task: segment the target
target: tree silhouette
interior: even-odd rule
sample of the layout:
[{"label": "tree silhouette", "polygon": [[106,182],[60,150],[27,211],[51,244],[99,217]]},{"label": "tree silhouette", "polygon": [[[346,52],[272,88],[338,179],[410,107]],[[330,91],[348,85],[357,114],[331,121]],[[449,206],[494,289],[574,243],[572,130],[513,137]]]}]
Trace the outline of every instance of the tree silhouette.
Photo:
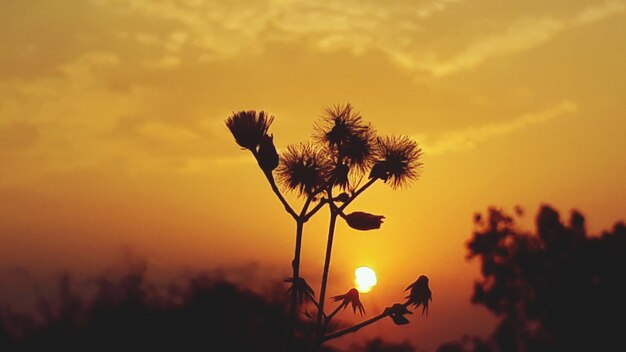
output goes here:
[{"label": "tree silhouette", "polygon": [[[423,275],[407,289],[410,293],[405,302],[392,305],[376,316],[341,331],[329,332],[329,324],[338,312],[350,304],[355,312],[364,313],[364,308],[360,301],[359,292],[353,288],[345,294],[332,297],[339,304],[331,314],[325,313],[328,280],[337,218],[343,219],[349,227],[361,231],[375,230],[382,226],[384,216],[361,211],[356,211],[346,214],[345,210],[354,200],[377,181],[389,184],[393,190],[407,186],[419,176],[422,152],[415,141],[405,136],[379,136],[371,124],[364,122],[362,116],[350,104],[329,106],[320,122],[315,123],[312,141],[287,146],[280,157],[274,145],[273,135],[268,132],[274,117],[262,111],[248,110],[234,113],[226,119],[226,125],[239,145],[252,153],[268,181],[271,188],[296,224],[292,277],[284,280],[290,284],[289,291],[291,295],[290,313],[291,319],[288,350],[295,350],[294,338],[297,334],[296,325],[298,306],[305,300],[311,301],[317,308],[312,349],[317,350],[325,342],[355,331],[388,316],[397,324],[406,324],[409,320],[404,316],[411,313],[406,307],[422,305],[425,312],[432,297],[427,277]],[[302,240],[305,223],[325,206],[329,211],[328,236],[319,296],[315,296],[314,291],[300,275]],[[278,185],[284,190],[295,192],[304,202],[298,213],[285,199]]]},{"label": "tree silhouette", "polygon": [[[468,244],[469,258],[478,258],[481,263],[482,280],[476,283],[471,302],[482,305],[502,318],[488,342],[469,338],[459,343],[451,343],[440,347],[439,352],[451,351],[626,351],[626,340],[623,336],[624,325],[623,320],[626,313],[626,225],[622,222],[616,223],[611,230],[595,236],[588,235],[585,226],[585,219],[581,213],[572,210],[567,224],[562,222],[558,212],[549,206],[543,204],[536,217],[536,233],[524,233],[515,227],[515,217],[495,208],[489,208],[486,218],[479,214],[475,216],[476,230]],[[518,208],[516,216],[522,216],[522,211]]]}]

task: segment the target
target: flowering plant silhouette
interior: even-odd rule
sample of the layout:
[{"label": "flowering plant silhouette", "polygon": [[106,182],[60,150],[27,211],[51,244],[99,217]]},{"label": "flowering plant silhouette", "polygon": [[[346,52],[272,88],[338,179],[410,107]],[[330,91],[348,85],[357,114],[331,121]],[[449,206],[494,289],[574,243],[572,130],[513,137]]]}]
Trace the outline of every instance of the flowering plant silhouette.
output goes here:
[{"label": "flowering plant silhouette", "polygon": [[[287,146],[279,156],[269,129],[275,118],[263,111],[248,110],[234,113],[226,119],[226,124],[238,145],[252,153],[268,181],[271,188],[296,224],[294,254],[292,262],[292,277],[285,279],[290,285],[287,291],[291,297],[289,309],[291,321],[287,348],[290,352],[298,349],[295,340],[298,307],[306,302],[312,302],[317,310],[314,335],[308,346],[313,350],[319,350],[323,343],[353,332],[388,316],[399,326],[410,322],[405,315],[413,313],[406,308],[422,306],[422,314],[427,313],[432,296],[427,277],[422,275],[412,284],[407,287],[410,292],[404,303],[395,303],[376,316],[341,331],[329,332],[329,322],[350,304],[354,313],[366,314],[357,289],[351,287],[346,293],[330,297],[338,304],[331,314],[325,314],[326,294],[337,217],[343,219],[350,228],[360,231],[371,231],[382,227],[384,216],[361,211],[354,211],[346,214],[345,209],[361,194],[379,180],[395,190],[405,187],[418,178],[421,167],[422,150],[415,141],[406,136],[379,136],[371,124],[364,122],[362,117],[351,104],[330,106],[326,109],[323,118],[314,125],[313,141]],[[305,223],[326,206],[329,210],[328,234],[320,290],[317,298],[314,291],[300,274],[302,241]],[[281,192],[281,188],[286,191],[293,191],[304,201],[299,213],[288,203]]]}]

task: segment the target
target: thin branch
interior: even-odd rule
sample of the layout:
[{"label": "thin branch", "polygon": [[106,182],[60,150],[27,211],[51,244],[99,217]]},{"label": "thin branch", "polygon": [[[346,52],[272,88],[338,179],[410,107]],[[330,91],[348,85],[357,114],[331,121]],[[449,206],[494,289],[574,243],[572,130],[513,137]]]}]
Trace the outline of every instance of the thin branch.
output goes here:
[{"label": "thin branch", "polygon": [[273,178],[273,176],[271,176],[271,172],[265,172],[264,170],[264,173],[269,182],[272,189],[279,199],[285,208],[285,209],[296,221],[298,218],[298,216],[292,208],[288,203],[280,192]]},{"label": "thin branch", "polygon": [[[293,277],[293,281],[294,285],[299,277],[300,255],[303,230],[304,223],[298,220],[296,222],[296,241],[294,254],[294,258],[292,262]],[[294,347],[294,343],[295,333],[294,335],[296,320],[296,314],[298,301],[297,300],[298,293],[294,286],[291,299],[290,312],[289,339],[289,350],[291,351]]]},{"label": "thin branch", "polygon": [[303,221],[305,222],[307,221],[325,205],[328,201],[324,199],[321,199],[319,203],[308,213],[305,216],[304,214]]},{"label": "thin branch", "polygon": [[[376,316],[370,319],[357,324],[351,327],[339,331],[329,335],[324,336],[323,342],[340,337],[349,333],[355,332],[364,327],[368,325],[372,324],[385,317],[390,316],[393,312],[392,307],[387,307],[383,312]],[[410,304],[410,300],[402,304],[403,307],[408,307]],[[328,319],[332,318],[332,313]]]},{"label": "thin branch", "polygon": [[[296,217],[296,222],[297,226],[296,231],[296,240],[294,252],[294,257],[292,262],[293,278],[294,281],[299,278],[300,260],[304,224],[303,217],[306,212],[314,196],[308,196],[301,210],[300,216]],[[294,345],[294,335],[296,320],[296,314],[298,302],[298,292],[294,289],[292,293],[290,311],[290,351]]]},{"label": "thin branch", "polygon": [[305,222],[306,220],[306,216],[308,208],[313,200],[315,195],[313,194],[312,194],[307,197],[307,198],[300,213],[299,218],[302,222]]},{"label": "thin branch", "polygon": [[341,212],[353,201],[364,191],[376,182],[377,178],[371,178],[373,179],[369,179],[367,183],[366,183],[356,191],[353,194],[348,201],[347,201],[338,208],[339,212]]},{"label": "thin branch", "polygon": [[[305,293],[309,299],[315,306],[318,310],[319,311],[320,306],[316,299],[309,293],[307,292]],[[322,313],[325,319],[327,319],[327,317],[325,313],[323,311]]]},{"label": "thin branch", "polygon": [[[321,344],[324,335],[323,328],[323,322],[322,317],[324,310],[325,297],[330,265],[333,242],[335,228],[337,215],[335,212],[331,211],[329,225],[328,236],[324,266],[319,299],[320,310],[318,313],[316,324],[316,337],[317,345]],[[327,191],[328,195],[328,199],[332,199],[332,189],[330,186]]]},{"label": "thin branch", "polygon": [[[271,171],[262,170],[267,179],[273,191],[279,199],[283,205],[286,211],[296,220],[298,220],[298,216],[282,195],[276,184]],[[255,150],[251,150],[251,151],[258,163],[258,154]]]},{"label": "thin branch", "polygon": [[[326,204],[329,201],[322,198],[318,204],[308,213],[306,215],[300,214],[304,217],[301,219],[305,222],[306,222]],[[329,185],[331,183],[330,180],[326,180],[323,184],[318,187],[315,191],[311,193],[309,197],[312,199],[319,194],[326,190],[326,189]]]},{"label": "thin branch", "polygon": [[329,335],[323,337],[323,342],[331,340],[356,331],[381,319],[389,315],[391,313],[386,309],[384,312],[368,320],[362,322],[353,326]]},{"label": "thin branch", "polygon": [[325,317],[323,325],[323,335],[325,335],[329,324],[332,319],[341,309],[345,307],[343,304],[339,304],[331,313],[331,314],[326,317]]},{"label": "thin branch", "polygon": [[326,320],[326,324],[328,324],[333,317],[343,308],[343,305],[341,304],[339,304],[331,314],[327,316]]}]

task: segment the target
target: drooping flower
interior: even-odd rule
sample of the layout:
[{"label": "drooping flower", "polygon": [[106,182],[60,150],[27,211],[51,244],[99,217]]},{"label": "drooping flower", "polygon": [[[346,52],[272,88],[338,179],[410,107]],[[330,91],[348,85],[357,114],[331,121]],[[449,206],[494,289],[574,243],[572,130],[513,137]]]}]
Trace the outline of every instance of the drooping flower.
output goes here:
[{"label": "drooping flower", "polygon": [[226,125],[239,145],[244,148],[255,152],[263,137],[266,136],[270,126],[275,116],[268,115],[263,110],[258,113],[254,110],[234,112],[226,121]]},{"label": "drooping flower", "polygon": [[259,165],[263,170],[268,172],[274,170],[278,166],[279,162],[279,156],[274,145],[273,140],[273,135],[266,135],[261,138],[258,150],[257,160]]},{"label": "drooping flower", "polygon": [[392,306],[385,309],[385,313],[387,313],[396,325],[404,325],[409,323],[409,320],[404,316],[407,314],[412,314],[412,312],[407,309],[405,305],[397,303]]},{"label": "drooping flower", "polygon": [[333,156],[337,165],[345,164],[351,168],[362,172],[368,168],[374,155],[375,143],[375,131],[371,125],[362,121],[362,118],[358,112],[354,110],[351,104],[334,105],[326,109],[322,122],[315,126],[316,131],[315,136],[316,140],[327,147]]},{"label": "drooping flower", "polygon": [[297,300],[302,303],[308,300],[314,296],[314,291],[302,277],[295,278],[288,278],[283,281],[291,283],[291,286],[288,288],[287,293],[296,292]]},{"label": "drooping flower", "polygon": [[301,195],[310,195],[312,192],[325,183],[329,168],[328,162],[320,150],[307,143],[299,143],[301,144],[288,146],[280,159],[280,163],[276,171],[280,182],[289,190],[296,190]]},{"label": "drooping flower", "polygon": [[409,305],[413,305],[417,309],[420,305],[423,307],[422,314],[426,313],[427,315],[430,300],[432,302],[432,293],[428,285],[429,280],[427,276],[421,274],[416,281],[412,284],[408,286],[404,291],[410,290],[409,296],[404,297],[408,299],[406,303]]},{"label": "drooping flower", "polygon": [[369,178],[381,179],[385,182],[389,181],[393,189],[406,185],[408,182],[418,178],[419,174],[419,168],[422,164],[421,159],[422,151],[415,141],[405,136],[387,136],[377,138],[377,150],[375,160],[370,172]]},{"label": "drooping flower", "polygon": [[376,215],[364,212],[356,211],[351,213],[344,216],[346,223],[351,227],[358,230],[366,230],[379,229],[382,223],[385,216],[381,215]]},{"label": "drooping flower", "polygon": [[362,316],[365,313],[365,309],[360,301],[359,294],[358,290],[355,288],[351,288],[346,294],[334,296],[332,298],[334,302],[341,301],[340,308],[342,307],[344,309],[350,304],[352,305],[353,311],[356,315],[357,308]]}]

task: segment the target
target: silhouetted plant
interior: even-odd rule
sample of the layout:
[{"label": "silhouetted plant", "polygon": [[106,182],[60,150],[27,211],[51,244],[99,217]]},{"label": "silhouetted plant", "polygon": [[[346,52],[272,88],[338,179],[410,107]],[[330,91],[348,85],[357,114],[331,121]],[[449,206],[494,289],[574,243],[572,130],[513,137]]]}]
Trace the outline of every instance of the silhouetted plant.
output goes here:
[{"label": "silhouetted plant", "polygon": [[[411,290],[404,303],[397,303],[387,308],[378,315],[346,329],[332,333],[328,331],[329,324],[338,312],[350,305],[363,316],[365,311],[356,289],[352,288],[345,294],[331,297],[339,304],[331,314],[325,313],[327,287],[336,222],[338,217],[343,218],[349,227],[362,231],[379,229],[383,223],[384,216],[361,211],[345,213],[345,209],[362,193],[379,180],[395,189],[407,186],[419,177],[422,151],[415,141],[405,136],[378,136],[374,128],[349,104],[332,106],[326,109],[323,118],[314,125],[313,141],[287,146],[279,157],[269,128],[275,117],[262,111],[258,112],[252,110],[236,112],[226,119],[226,124],[240,146],[251,151],[265,175],[272,189],[296,224],[294,255],[292,263],[293,277],[284,280],[290,284],[288,291],[291,295],[290,314],[289,350],[295,350],[294,342],[297,307],[305,302],[313,302],[317,309],[313,347],[318,350],[324,342],[358,330],[385,317],[390,317],[395,324],[402,325],[408,323],[406,315],[412,313],[406,308],[423,306],[422,313],[427,312],[429,303],[432,299],[427,277],[422,275],[406,289]],[[300,275],[300,257],[304,224],[321,209],[326,206],[330,210],[328,237],[320,289],[318,299],[311,288]],[[274,175],[282,189],[294,192],[305,201],[298,213],[285,199],[276,183]]]}]

